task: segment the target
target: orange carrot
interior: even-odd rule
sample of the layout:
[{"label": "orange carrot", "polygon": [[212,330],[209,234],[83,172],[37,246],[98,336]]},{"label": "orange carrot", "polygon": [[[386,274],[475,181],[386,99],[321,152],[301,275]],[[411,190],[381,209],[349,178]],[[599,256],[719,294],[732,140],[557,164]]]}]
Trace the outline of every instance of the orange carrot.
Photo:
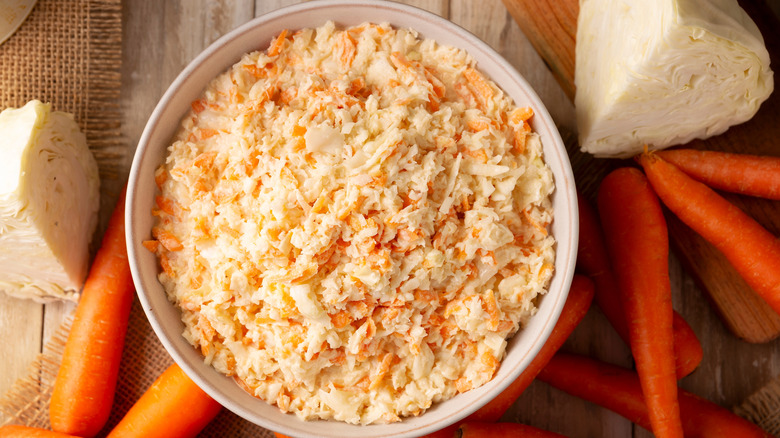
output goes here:
[{"label": "orange carrot", "polygon": [[167,369],[149,388],[131,408],[117,426],[108,434],[107,438],[185,438],[194,437],[221,411],[221,406],[194,383],[182,370],[178,365],[174,364]]},{"label": "orange carrot", "polygon": [[431,438],[439,438],[452,437],[460,423],[469,422],[494,422],[499,420],[531,383],[547,362],[563,344],[586,314],[591,304],[594,293],[593,282],[585,276],[575,275],[566,302],[559,318],[551,334],[539,352],[520,376],[495,398],[459,423],[454,424],[431,434],[426,437]]},{"label": "orange carrot", "polygon": [[283,47],[284,43],[289,31],[285,28],[271,43],[267,51],[267,55],[272,57],[278,55]]},{"label": "orange carrot", "polygon": [[54,385],[49,412],[52,429],[59,432],[86,437],[95,436],[107,421],[113,400],[129,315],[134,295],[134,288],[127,257],[125,241],[124,213],[125,194],[124,190],[111,217],[100,247],[85,283],[65,348],[61,365]]},{"label": "orange carrot", "polygon": [[459,438],[565,438],[564,435],[517,423],[509,423],[505,422],[495,423],[478,423],[468,423],[461,425],[456,436]]},{"label": "orange carrot", "polygon": [[48,430],[18,425],[9,425],[0,427],[0,438],[78,438],[76,436],[52,431]]},{"label": "orange carrot", "polygon": [[677,378],[680,379],[690,374],[698,368],[703,358],[703,350],[701,342],[693,330],[684,318],[676,312],[673,313],[673,326],[672,324],[675,361],[675,370]]},{"label": "orange carrot", "polygon": [[[580,227],[577,265],[579,269],[592,278],[596,286],[595,293],[595,301],[622,339],[630,346],[629,330],[625,315],[623,311],[617,286],[605,245],[604,235],[595,210],[591,205],[582,195],[578,193],[578,204],[580,215]],[[674,349],[676,375],[678,379],[687,376],[697,368],[703,357],[703,350],[700,342],[695,333],[683,317],[675,311],[673,315]]]},{"label": "orange carrot", "polygon": [[780,200],[780,157],[761,156],[711,151],[704,151],[689,149],[676,149],[656,152],[662,159],[676,166],[681,170],[696,180],[716,189],[775,200]]},{"label": "orange carrot", "polygon": [[[647,429],[651,426],[648,409],[645,403],[637,374],[630,370],[582,356],[563,353],[557,353],[539,375],[539,379],[559,389],[602,406]],[[771,436],[752,423],[715,404],[684,390],[679,389],[679,398],[683,429],[687,438],[770,438]]]},{"label": "orange carrot", "polygon": [[276,437],[277,438],[292,438],[290,437],[277,432],[274,432],[274,434]]},{"label": "orange carrot", "polygon": [[668,163],[655,154],[648,153],[640,156],[639,161],[643,167],[653,187],[666,206],[687,225],[718,249],[734,267],[752,289],[760,295],[776,312],[780,312],[780,241],[753,219],[705,185],[692,179],[672,164]]},{"label": "orange carrot", "polygon": [[668,267],[668,236],[666,224],[660,204],[649,183],[640,170],[633,168],[621,168],[610,173],[602,182],[598,195],[598,205],[603,228],[608,231],[606,238],[607,247],[617,280],[622,306],[628,322],[631,348],[649,409],[653,433],[660,438],[683,436],[679,411],[675,366],[673,331],[673,315]]}]

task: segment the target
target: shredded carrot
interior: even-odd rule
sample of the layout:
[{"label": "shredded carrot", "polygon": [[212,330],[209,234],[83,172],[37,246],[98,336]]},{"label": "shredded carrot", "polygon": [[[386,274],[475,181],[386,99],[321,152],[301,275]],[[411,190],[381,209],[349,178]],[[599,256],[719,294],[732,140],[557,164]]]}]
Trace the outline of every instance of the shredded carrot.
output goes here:
[{"label": "shredded carrot", "polygon": [[331,316],[331,320],[335,328],[342,328],[347,326],[351,321],[350,312],[343,310]]},{"label": "shredded carrot", "polygon": [[493,90],[483,76],[472,68],[470,67],[464,70],[464,76],[472,87],[481,101],[482,107],[484,109],[488,107],[488,103],[494,94]]},{"label": "shredded carrot", "polygon": [[166,253],[161,253],[159,256],[160,260],[160,264],[162,269],[165,274],[172,278],[176,277],[176,273],[175,272],[170,264],[170,262],[169,258]]},{"label": "shredded carrot", "polygon": [[198,155],[194,160],[192,165],[201,169],[206,169],[212,165],[217,155],[217,153],[213,151],[209,152],[204,152]]},{"label": "shredded carrot", "polygon": [[344,31],[340,33],[337,42],[337,48],[342,65],[347,69],[350,68],[356,55],[356,43],[349,33],[349,32]]},{"label": "shredded carrot", "polygon": [[437,72],[428,68],[424,68],[423,71],[426,79],[431,85],[436,97],[443,98],[446,94],[446,88],[442,81],[437,78],[436,74]]},{"label": "shredded carrot", "polygon": [[168,173],[161,167],[156,171],[155,176],[155,182],[158,189],[161,190],[163,185],[167,180],[168,176]]},{"label": "shredded carrot", "polygon": [[412,70],[412,65],[402,53],[398,52],[391,52],[391,61],[395,64],[398,69],[402,68],[408,71]]},{"label": "shredded carrot", "polygon": [[289,104],[292,100],[296,98],[299,90],[295,87],[289,87],[282,91],[279,96],[279,102],[283,104]]},{"label": "shredded carrot", "polygon": [[477,132],[489,129],[491,125],[489,120],[482,118],[473,118],[467,121],[467,125],[472,131]]},{"label": "shredded carrot", "polygon": [[283,47],[285,41],[289,31],[285,28],[271,44],[268,49],[267,55],[272,57],[280,54]]},{"label": "shredded carrot", "polygon": [[492,289],[490,289],[482,296],[483,300],[483,307],[486,312],[489,316],[487,327],[490,330],[494,331],[498,328],[500,317],[500,312],[498,308],[498,304],[494,293]]},{"label": "shredded carrot", "polygon": [[153,236],[169,251],[179,251],[183,249],[183,246],[179,240],[171,233],[164,229],[157,227],[153,227],[152,232]]},{"label": "shredded carrot", "polygon": [[429,93],[427,107],[430,112],[435,112],[439,110],[440,108],[440,100],[435,94],[431,93]]},{"label": "shredded carrot", "polygon": [[472,150],[465,147],[462,151],[464,155],[474,158],[483,163],[487,163],[488,159],[488,155],[484,149]]},{"label": "shredded carrot", "polygon": [[362,77],[359,77],[351,81],[350,85],[346,91],[346,93],[352,96],[355,96],[365,90],[366,84]]},{"label": "shredded carrot", "polygon": [[260,79],[268,77],[268,71],[265,67],[260,67],[254,64],[245,64],[241,66],[245,70],[251,75],[256,78]]},{"label": "shredded carrot", "polygon": [[219,133],[217,130],[211,129],[202,129],[199,131],[200,139],[203,140],[215,136]]},{"label": "shredded carrot", "polygon": [[497,359],[493,355],[490,351],[485,351],[482,356],[481,359],[482,364],[489,370],[493,371],[497,369],[499,363]]},{"label": "shredded carrot", "polygon": [[383,357],[378,367],[370,379],[370,384],[368,388],[373,390],[378,388],[389,370],[394,358],[394,353],[386,353]]},{"label": "shredded carrot", "polygon": [[547,229],[532,218],[529,211],[527,209],[522,211],[523,215],[528,222],[543,235],[546,236],[548,232],[547,233]]},{"label": "shredded carrot", "polygon": [[462,393],[471,390],[473,387],[473,383],[466,378],[464,377],[460,377],[462,378],[458,378],[455,382],[455,385],[458,392],[458,393]]},{"label": "shredded carrot", "polygon": [[509,119],[510,123],[520,125],[524,122],[528,121],[533,117],[534,113],[531,107],[518,107],[513,110],[510,115]]},{"label": "shredded carrot", "polygon": [[196,100],[191,103],[192,110],[196,113],[199,113],[205,110],[206,106],[203,101],[204,100]]},{"label": "shredded carrot", "polygon": [[168,214],[173,215],[175,214],[175,206],[174,208],[175,203],[171,199],[161,196],[156,196],[155,201],[159,209]]},{"label": "shredded carrot", "polygon": [[159,241],[155,240],[145,240],[141,243],[146,249],[153,253],[157,252],[159,248]]},{"label": "shredded carrot", "polygon": [[476,98],[467,85],[461,82],[456,82],[454,86],[456,92],[462,101],[471,107],[476,106],[477,104]]}]

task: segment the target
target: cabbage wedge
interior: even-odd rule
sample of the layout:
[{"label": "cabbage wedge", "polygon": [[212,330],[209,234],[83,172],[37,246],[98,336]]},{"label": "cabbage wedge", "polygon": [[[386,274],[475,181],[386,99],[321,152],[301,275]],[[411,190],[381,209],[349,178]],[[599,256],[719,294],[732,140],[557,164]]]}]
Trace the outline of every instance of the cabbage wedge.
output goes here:
[{"label": "cabbage wedge", "polygon": [[774,89],[769,56],[758,28],[735,0],[581,0],[578,20],[575,77],[576,92],[575,103],[581,150],[602,157],[629,157],[642,151],[645,144],[654,150],[685,143],[697,138],[703,139],[725,132],[730,126],[750,120]]},{"label": "cabbage wedge", "polygon": [[89,243],[96,227],[99,204],[99,180],[97,164],[87,146],[85,137],[70,114],[51,111],[50,105],[32,100],[22,108],[5,110],[0,113],[0,192],[0,289],[9,295],[44,301],[59,299],[76,300],[87,274],[89,259]]}]

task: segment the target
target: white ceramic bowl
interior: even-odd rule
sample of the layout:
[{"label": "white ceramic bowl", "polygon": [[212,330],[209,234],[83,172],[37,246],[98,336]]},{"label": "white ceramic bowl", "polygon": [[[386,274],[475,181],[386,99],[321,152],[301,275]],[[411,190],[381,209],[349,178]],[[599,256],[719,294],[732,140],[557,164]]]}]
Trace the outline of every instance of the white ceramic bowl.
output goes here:
[{"label": "white ceramic bowl", "polygon": [[[331,0],[306,3],[278,10],[253,20],[222,37],[203,52],[178,76],[157,105],[142,135],[131,169],[127,202],[127,241],[132,272],[141,303],[153,328],[172,357],[197,384],[227,408],[244,418],[261,426],[293,436],[356,437],[417,436],[435,431],[456,421],[473,412],[497,395],[523,371],[547,339],[563,307],[574,271],[578,225],[578,217],[574,182],[568,157],[555,125],[540,99],[513,67],[481,40],[446,19],[413,7],[390,2]],[[555,271],[548,294],[540,300],[538,311],[527,326],[509,342],[506,356],[493,380],[481,387],[435,405],[423,414],[394,424],[359,426],[333,421],[304,422],[291,414],[283,414],[275,407],[244,392],[234,382],[203,363],[202,357],[181,335],[183,328],[179,310],[170,304],[158,279],[158,263],[154,255],[142,247],[141,242],[149,238],[154,219],[151,214],[155,196],[154,171],[164,160],[166,149],[181,119],[211,79],[226,70],[248,52],[264,48],[281,30],[319,27],[328,19],[344,26],[370,21],[415,29],[424,37],[467,50],[477,62],[477,66],[513,98],[517,105],[533,107],[535,115],[531,126],[540,134],[544,149],[544,157],[554,174],[556,189],[553,199],[555,216],[551,231],[557,240]]]}]

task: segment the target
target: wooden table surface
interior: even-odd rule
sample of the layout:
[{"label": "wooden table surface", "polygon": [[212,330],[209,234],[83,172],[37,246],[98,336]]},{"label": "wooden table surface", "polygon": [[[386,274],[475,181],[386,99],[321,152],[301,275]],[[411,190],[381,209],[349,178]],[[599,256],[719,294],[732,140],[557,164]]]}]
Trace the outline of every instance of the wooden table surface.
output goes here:
[{"label": "wooden table surface", "polygon": [[[136,145],[147,119],[164,91],[185,65],[214,40],[252,18],[299,0],[189,0],[180,2],[149,0],[125,0],[123,15],[124,26],[122,95],[123,131],[130,149],[124,163],[127,172]],[[702,294],[672,255],[670,265],[675,307],[688,321],[700,338],[706,352],[701,368],[679,382],[681,387],[728,407],[736,405],[780,373],[780,340],[758,345],[742,342],[728,332]],[[573,107],[500,0],[407,0],[405,2],[441,15],[472,32],[502,54],[533,86],[549,110],[562,132],[573,132],[575,128]],[[650,433],[609,411],[573,398],[536,381],[505,416],[506,421],[519,421],[574,437],[650,437]],[[0,336],[5,347],[0,359],[0,393],[5,392],[16,379],[24,374],[28,365],[74,306],[61,303],[43,305],[3,296],[0,302]],[[630,353],[597,309],[593,309],[564,348],[627,366],[631,364]],[[120,186],[123,180],[104,182]]]}]

